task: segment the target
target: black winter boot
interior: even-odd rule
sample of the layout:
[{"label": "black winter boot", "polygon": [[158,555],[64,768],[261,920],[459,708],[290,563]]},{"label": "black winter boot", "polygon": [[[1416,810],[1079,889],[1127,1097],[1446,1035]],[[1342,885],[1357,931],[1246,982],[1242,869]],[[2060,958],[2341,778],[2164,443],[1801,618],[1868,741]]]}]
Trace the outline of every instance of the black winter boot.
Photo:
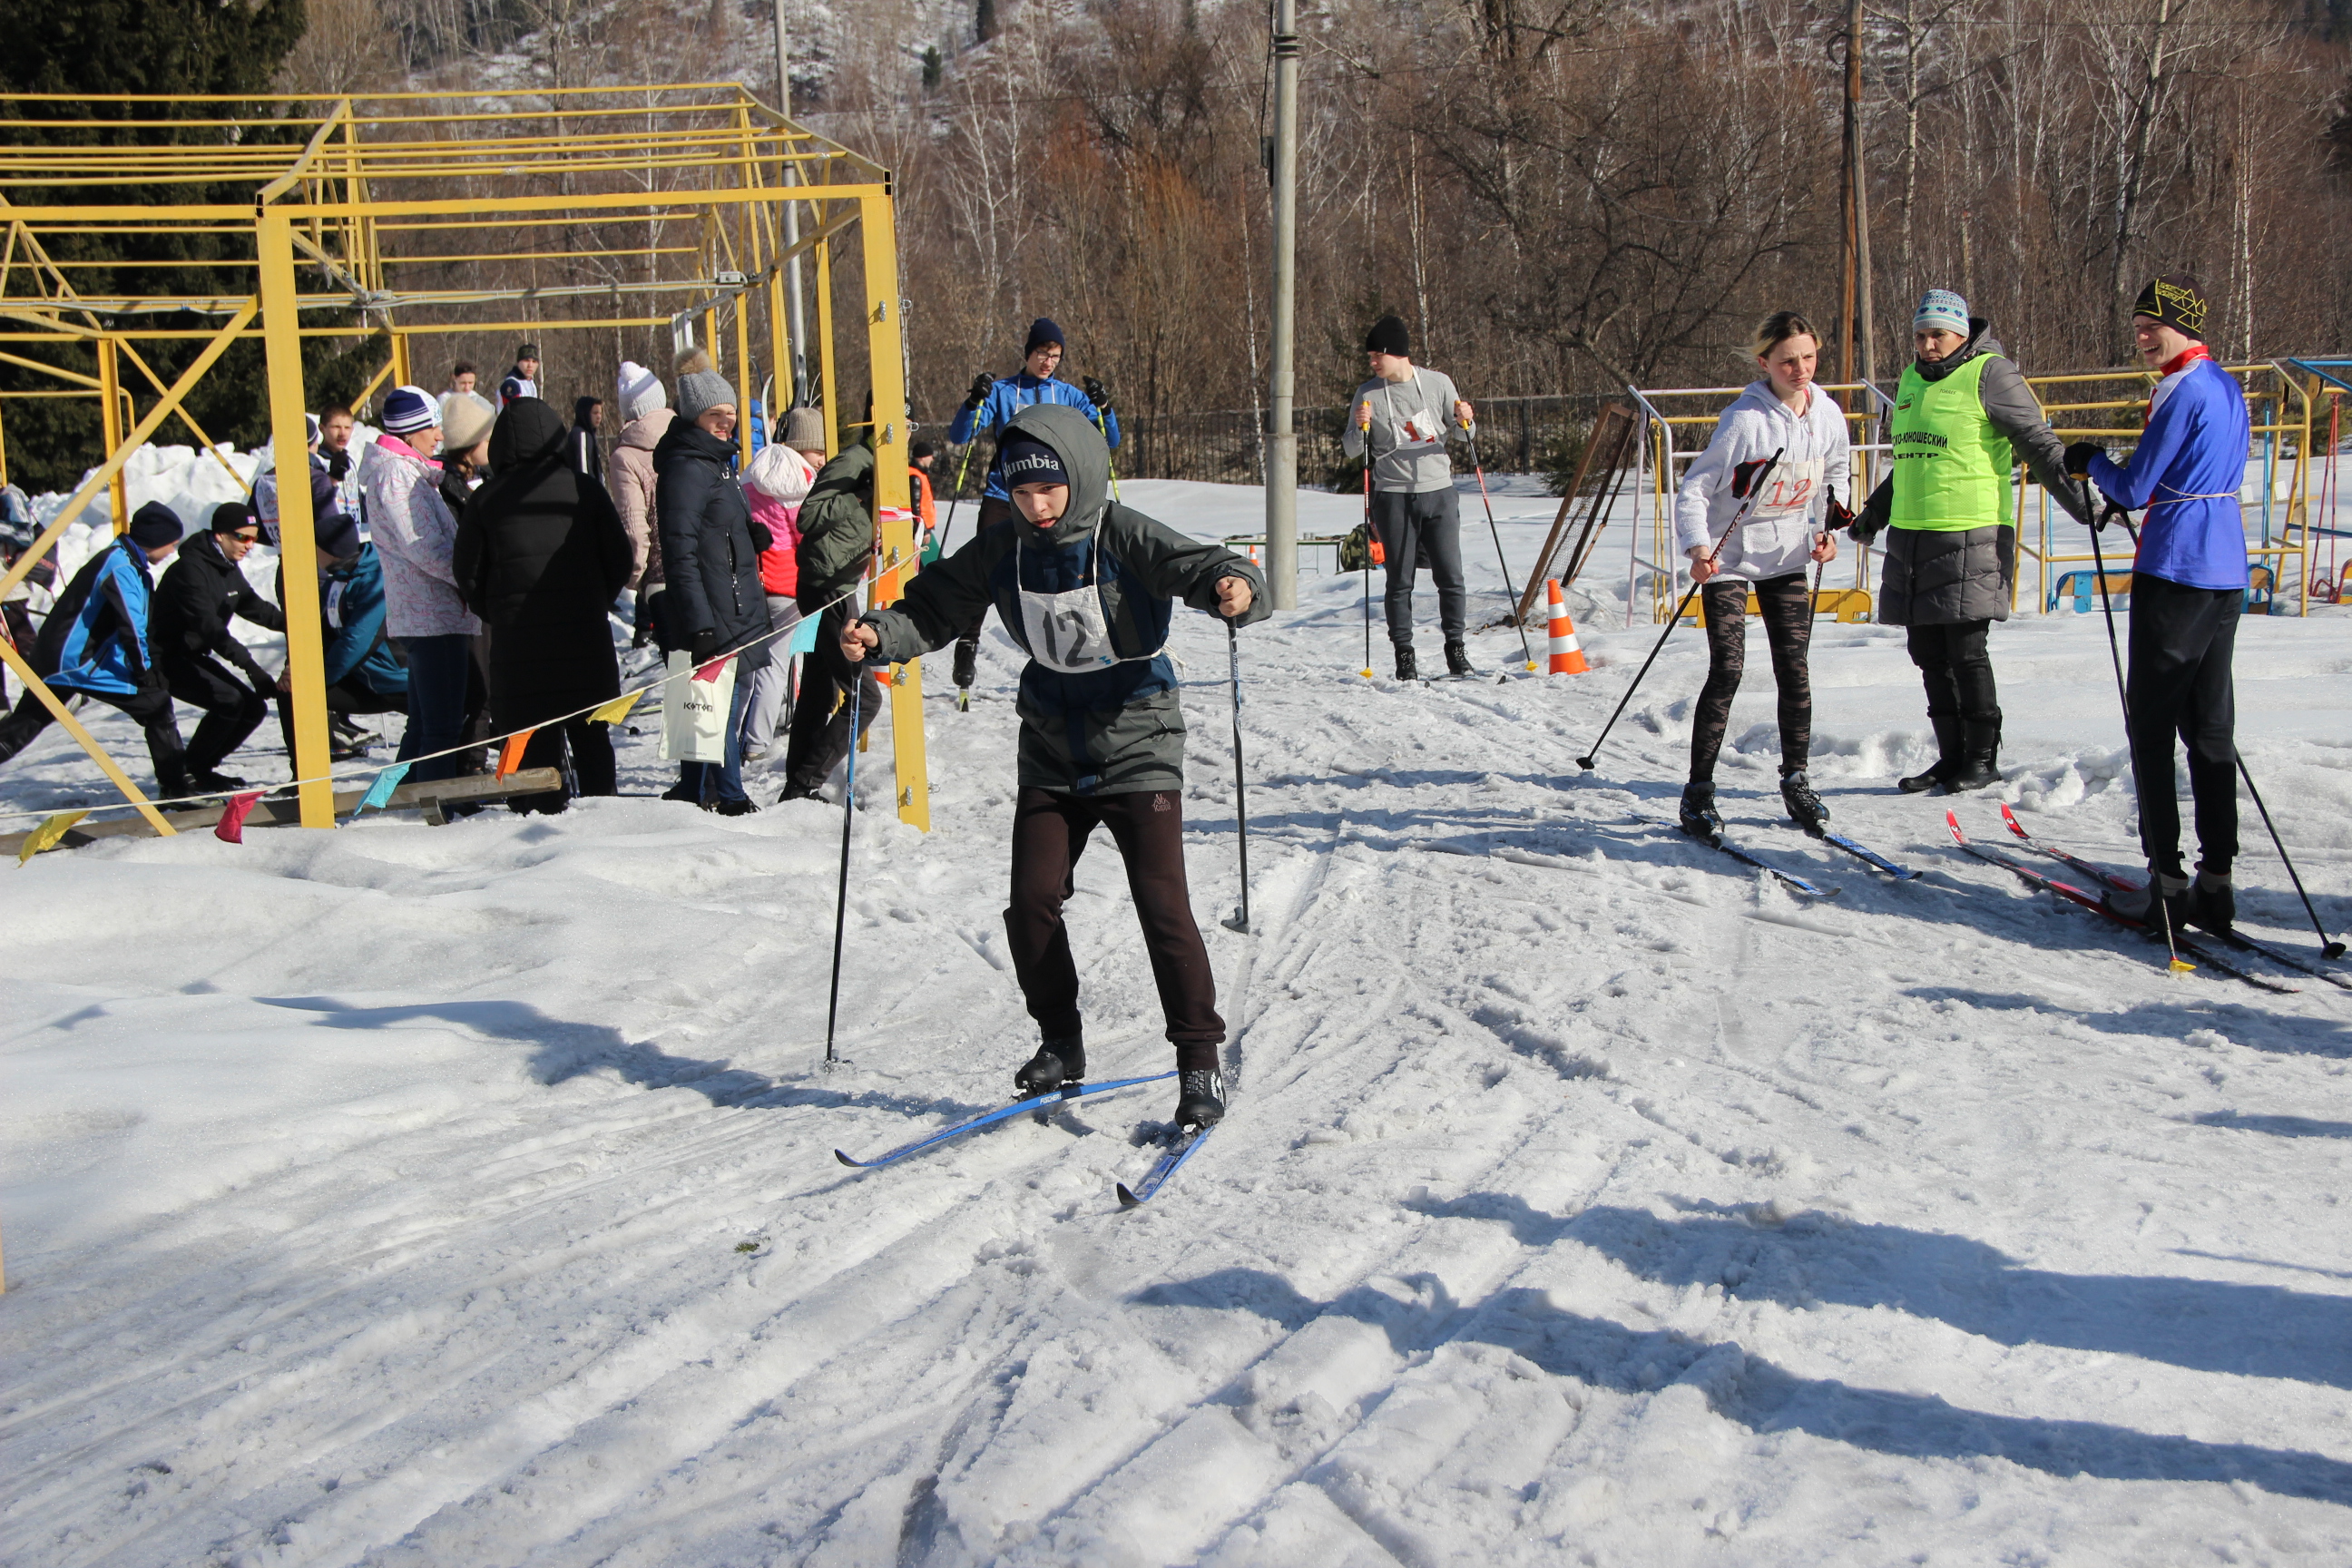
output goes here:
[{"label": "black winter boot", "polygon": [[977,641],[959,639],[954,647],[952,672],[952,684],[960,689],[968,689],[973,685],[976,678]]},{"label": "black winter boot", "polygon": [[2184,900],[2183,921],[2218,935],[2229,935],[2234,924],[2234,896],[2231,879],[2228,873],[2215,874],[2201,864]]},{"label": "black winter boot", "polygon": [[1393,644],[1395,658],[1395,678],[1400,680],[1414,680],[1419,679],[1415,651],[1411,642],[1398,642]]},{"label": "black winter boot", "polygon": [[1467,653],[1465,643],[1461,640],[1448,640],[1444,647],[1449,674],[1455,677],[1467,677],[1477,673]]},{"label": "black winter boot", "polygon": [[1798,826],[1809,835],[1819,837],[1826,829],[1830,816],[1830,810],[1811,786],[1807,773],[1802,769],[1782,774],[1780,790],[1786,808]]},{"label": "black winter boot", "polygon": [[1044,1041],[1035,1055],[1016,1072],[1015,1086],[1023,1099],[1046,1094],[1080,1085],[1087,1075],[1083,1036],[1074,1036],[1063,1039]]},{"label": "black winter boot", "polygon": [[1940,759],[1920,773],[1898,779],[1898,788],[1905,793],[1925,793],[1935,790],[1958,770],[1962,750],[1962,730],[1960,719],[1954,715],[1929,714],[1929,718],[1937,741]]},{"label": "black winter boot", "polygon": [[[2137,889],[2110,889],[2101,900],[2107,910],[2160,933],[2168,921],[2171,931],[2178,931],[2188,922],[2189,881],[2187,877],[2150,868],[2147,885]],[[2157,907],[2159,892],[2164,905],[2161,913]]]},{"label": "black winter boot", "polygon": [[1723,822],[1715,803],[1715,784],[1711,782],[1692,781],[1686,784],[1680,802],[1679,824],[1683,831],[1693,837],[1714,842],[1722,831]]},{"label": "black winter boot", "polygon": [[1180,1098],[1175,1115],[1176,1123],[1182,1128],[1206,1128],[1222,1120],[1225,1109],[1222,1095],[1222,1075],[1216,1069],[1192,1069],[1180,1072]]},{"label": "black winter boot", "polygon": [[2000,784],[2001,776],[1997,763],[2001,722],[1997,713],[1990,719],[1974,716],[1966,717],[1962,724],[1962,743],[1959,764],[1944,779],[1944,794],[1958,794]]}]

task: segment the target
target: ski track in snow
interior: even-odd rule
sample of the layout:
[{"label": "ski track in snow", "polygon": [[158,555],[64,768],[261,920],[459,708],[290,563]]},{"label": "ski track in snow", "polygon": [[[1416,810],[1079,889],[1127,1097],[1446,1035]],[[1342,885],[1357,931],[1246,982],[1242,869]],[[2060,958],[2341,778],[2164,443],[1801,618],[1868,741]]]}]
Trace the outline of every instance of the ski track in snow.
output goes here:
[{"label": "ski track in snow", "polygon": [[[1940,801],[1891,790],[1927,753],[1916,679],[1893,628],[1818,627],[1815,778],[1845,831],[1927,874],[1900,885],[1779,825],[1769,669],[1754,657],[1719,777],[1739,842],[1839,891],[1810,901],[1662,826],[1682,775],[1702,639],[1675,641],[1588,775],[1574,765],[1656,633],[1588,596],[1590,677],[1524,677],[1507,629],[1473,642],[1497,683],[1362,679],[1359,580],[1306,577],[1303,609],[1244,636],[1255,934],[1219,927],[1239,900],[1223,638],[1182,615],[1192,877],[1232,1037],[1230,1121],[1160,1198],[1122,1215],[1110,1187],[1142,1173],[1172,1093],[1159,1084],[1013,1121],[881,1172],[836,1165],[1001,1102],[1030,1040],[999,922],[1013,784],[1012,651],[992,630],[971,712],[929,699],[934,832],[894,820],[886,721],[862,767],[838,1072],[821,1068],[838,808],[810,802],[728,822],[646,797],[588,803],[560,819],[374,820],[336,834],[110,842],[0,874],[9,932],[0,1181],[11,1289],[0,1301],[0,1560],[12,1564],[1259,1564],[2346,1562],[2352,1552],[2352,1246],[2344,1239],[2352,998],[2313,980],[2293,997],[2162,969],[2160,951],[1949,849]],[[2065,614],[1996,630],[2010,727],[2004,788],[1954,803],[1973,837],[2005,847],[1993,800],[2080,854],[2137,862],[2103,631]],[[2352,923],[2352,771],[2343,739],[2352,612],[2246,622],[2240,642],[2241,740],[2332,928]],[[1115,850],[1098,835],[1069,909],[1098,1077],[1164,1069],[1157,1005]],[[2239,879],[2248,929],[2308,952],[2300,910],[2249,810]],[[1130,481],[1129,500],[1208,535],[1252,529],[1256,492]],[[0,806],[47,808],[87,788],[88,765],[56,734],[0,776]],[[1497,498],[1515,565],[1531,558],[1555,504],[1517,483]],[[667,782],[651,733],[624,742],[623,788],[649,795]],[[1473,554],[1474,617],[1497,613],[1499,580]],[[1351,522],[1347,498],[1309,498],[1308,531]],[[1594,594],[1624,564],[1622,523],[1595,559]],[[134,732],[104,709],[93,728],[131,756]]]}]

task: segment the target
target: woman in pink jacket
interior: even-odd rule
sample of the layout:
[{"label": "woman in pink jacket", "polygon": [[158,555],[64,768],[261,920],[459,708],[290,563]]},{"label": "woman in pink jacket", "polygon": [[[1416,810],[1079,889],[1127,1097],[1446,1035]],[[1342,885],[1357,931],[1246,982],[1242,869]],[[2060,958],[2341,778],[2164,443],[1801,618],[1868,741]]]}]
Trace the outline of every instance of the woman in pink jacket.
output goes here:
[{"label": "woman in pink jacket", "polygon": [[441,467],[433,460],[442,440],[441,413],[436,400],[418,387],[400,386],[383,399],[383,435],[362,454],[358,479],[383,573],[387,634],[398,642],[408,673],[409,719],[398,756],[403,760],[425,757],[407,775],[412,783],[454,778],[460,760],[455,752],[464,729],[473,639],[482,629],[458,591],[452,560],[457,523],[440,492]]},{"label": "woman in pink jacket", "polygon": [[[814,478],[815,468],[799,451],[782,442],[770,442],[753,460],[743,482],[752,521],[767,528],[773,543],[760,556],[759,566],[772,627],[781,633],[796,624],[798,512]],[[770,749],[792,688],[787,658],[781,645],[773,649],[770,662],[753,675],[742,718],[741,755],[746,763],[763,757]]]}]

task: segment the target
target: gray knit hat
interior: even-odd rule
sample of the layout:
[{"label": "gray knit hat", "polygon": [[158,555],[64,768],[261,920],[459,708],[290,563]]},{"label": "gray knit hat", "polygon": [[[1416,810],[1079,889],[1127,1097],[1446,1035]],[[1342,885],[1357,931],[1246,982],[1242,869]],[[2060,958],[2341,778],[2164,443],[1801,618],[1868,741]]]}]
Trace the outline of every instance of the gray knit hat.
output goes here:
[{"label": "gray knit hat", "polygon": [[679,376],[676,404],[677,417],[690,423],[703,411],[719,405],[738,405],[738,400],[732,385],[716,370],[691,373]]},{"label": "gray knit hat", "polygon": [[825,433],[821,414],[813,406],[800,405],[788,410],[781,443],[801,452],[824,451],[825,445]]}]

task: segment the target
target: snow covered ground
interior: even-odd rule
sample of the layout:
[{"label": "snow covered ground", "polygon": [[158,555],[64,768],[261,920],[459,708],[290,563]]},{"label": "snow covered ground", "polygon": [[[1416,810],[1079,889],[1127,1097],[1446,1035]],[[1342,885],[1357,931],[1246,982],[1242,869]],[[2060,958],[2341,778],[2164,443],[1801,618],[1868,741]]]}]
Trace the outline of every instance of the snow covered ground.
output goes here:
[{"label": "snow covered ground", "polygon": [[[0,1120],[0,1560],[11,1563],[2147,1563],[2352,1561],[2351,996],[2315,981],[2284,997],[2204,973],[2169,979],[2148,947],[1949,849],[1940,803],[1891,790],[1927,753],[1917,686],[1895,629],[1820,625],[1815,774],[1843,826],[1927,872],[1897,886],[1774,825],[1772,701],[1759,647],[1720,778],[1745,838],[1841,889],[1807,903],[1633,814],[1670,815],[1704,650],[1680,633],[1589,776],[1574,764],[1656,633],[1597,599],[1580,616],[1593,675],[1521,678],[1507,630],[1475,641],[1503,683],[1364,681],[1357,580],[1310,575],[1302,610],[1244,636],[1255,936],[1216,927],[1238,899],[1223,639],[1204,616],[1179,619],[1192,735],[1192,875],[1233,1034],[1233,1117],[1159,1200],[1122,1215],[1109,1188],[1150,1164],[1134,1136],[1173,1104],[1161,1085],[1015,1122],[887,1171],[845,1172],[832,1151],[874,1152],[1000,1102],[1030,1041],[999,922],[1013,775],[1012,655],[992,631],[971,712],[929,700],[934,833],[897,823],[883,728],[860,773],[839,1072],[821,1071],[839,810],[814,802],[725,821],[662,801],[652,723],[624,747],[625,791],[562,816],[108,843],[0,872],[9,939]],[[2352,924],[2352,612],[2244,622],[2238,661],[2242,745],[2331,928]],[[2118,867],[2136,860],[2107,651],[2095,615],[2000,627],[2010,800],[2033,826]],[[1071,911],[1098,1077],[1169,1065],[1124,880],[1106,841],[1083,863]],[[2308,952],[2298,906],[2250,812],[2240,878],[2248,928]],[[1206,535],[1255,530],[1255,492],[1131,482],[1126,499]],[[104,797],[56,734],[0,774],[0,808]],[[1533,554],[1553,502],[1502,497],[1515,571]],[[1465,511],[1479,619],[1501,600],[1475,495]],[[1977,837],[2001,837],[1991,795],[1955,803]],[[1309,531],[1347,527],[1356,503],[1309,497]],[[1623,590],[1623,531],[1603,544],[1595,588]],[[98,732],[136,760],[129,727],[98,709]],[[284,776],[259,749],[231,768]]]}]

